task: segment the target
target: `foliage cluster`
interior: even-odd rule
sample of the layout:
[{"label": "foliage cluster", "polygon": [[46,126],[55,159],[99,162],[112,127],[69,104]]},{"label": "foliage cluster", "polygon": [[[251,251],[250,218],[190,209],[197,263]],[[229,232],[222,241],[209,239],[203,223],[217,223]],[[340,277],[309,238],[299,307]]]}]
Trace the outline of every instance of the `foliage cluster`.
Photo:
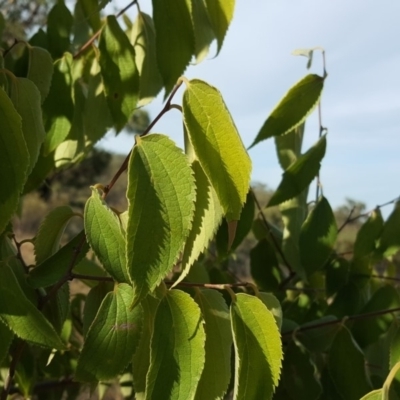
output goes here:
[{"label": "foliage cluster", "polygon": [[[334,250],[340,230],[352,221],[352,214],[338,227],[328,199],[323,195],[319,172],[326,150],[328,134],[321,121],[318,142],[303,152],[304,121],[319,103],[327,73],[310,73],[293,86],[266,119],[250,148],[273,137],[283,173],[281,183],[263,208],[250,185],[251,161],[220,92],[205,81],[181,77],[189,62],[204,60],[214,39],[219,53],[233,14],[234,0],[153,0],[153,16],[142,13],[136,0],[127,6],[137,6],[137,18],[133,22],[122,12],[101,18],[105,1],[83,0],[76,3],[73,16],[62,0],[58,0],[49,12],[46,30],[40,29],[27,41],[17,41],[3,51],[0,61],[0,180],[4,189],[0,193],[0,355],[4,400],[13,392],[43,398],[76,398],[85,387],[102,389],[118,379],[125,397],[140,399],[221,399],[232,394],[234,399],[359,399],[398,398],[400,358],[399,293],[391,283],[397,280],[393,258],[400,248],[400,202],[385,222],[378,207],[367,215],[348,258]],[[62,204],[48,213],[33,238],[18,242],[10,222],[24,196],[38,187],[51,173],[82,161],[111,127],[118,133],[126,126],[135,110],[149,102],[164,88],[166,101],[158,116],[136,138],[131,151],[107,185],[94,182],[82,213]],[[257,240],[250,252],[251,282],[242,282],[229,269],[229,261],[251,230]],[[184,149],[180,149],[167,135],[150,132],[161,117],[173,108],[182,112]],[[126,209],[115,209],[110,202],[109,194],[124,171],[127,171]],[[61,246],[65,227],[75,218],[83,219],[83,229]],[[69,282],[77,279],[89,287],[88,294],[69,295]],[[27,242],[34,245],[35,259],[31,266],[24,261],[21,249]],[[265,209],[278,206],[282,219],[280,224],[271,223]],[[317,177],[316,200],[307,204],[309,187]],[[172,103],[182,85],[184,89],[181,105]],[[309,58],[309,69],[314,49],[297,52]],[[117,20],[122,15],[125,27]]]}]

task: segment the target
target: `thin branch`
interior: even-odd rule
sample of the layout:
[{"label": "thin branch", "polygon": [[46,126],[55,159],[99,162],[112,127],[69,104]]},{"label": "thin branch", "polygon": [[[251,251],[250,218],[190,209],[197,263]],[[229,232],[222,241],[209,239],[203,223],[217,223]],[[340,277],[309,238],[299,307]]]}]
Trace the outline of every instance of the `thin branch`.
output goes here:
[{"label": "thin branch", "polygon": [[387,314],[398,312],[400,312],[400,307],[395,308],[382,310],[361,314],[354,315],[340,319],[318,323],[312,325],[308,325],[304,326],[282,333],[282,336],[289,336],[297,333],[315,329],[327,326],[329,326],[356,320],[370,318]]},{"label": "thin branch", "polygon": [[349,215],[348,216],[344,222],[338,230],[337,234],[338,233],[340,233],[348,223],[350,223],[352,216],[356,208],[354,205],[350,211]]},{"label": "thin branch", "polygon": [[389,201],[382,204],[378,205],[373,209],[369,211],[358,215],[351,218],[351,215],[347,218],[344,224],[339,228],[338,232],[340,232],[346,225],[355,221],[361,218],[370,216],[371,213],[376,210],[395,203],[398,201],[400,201],[400,196],[397,197]]},{"label": "thin branch", "polygon": [[283,288],[296,274],[288,261],[271,229],[269,224],[263,212],[260,204],[257,198],[253,189],[251,188],[251,192],[262,220],[272,240],[275,247],[289,271],[289,276],[280,284],[280,288]]},{"label": "thin branch", "polygon": [[[93,43],[100,35],[102,29],[100,29],[84,44],[81,47],[73,56],[73,60],[78,58],[84,53],[86,49],[90,47]],[[126,6],[116,14],[115,15],[116,19],[117,18],[127,11],[132,6],[137,3],[137,0],[134,0]]]},{"label": "thin branch", "polygon": [[21,357],[26,344],[26,342],[22,341],[20,341],[17,346],[11,361],[8,373],[8,375],[5,382],[3,390],[1,394],[0,400],[7,400],[9,394],[12,387],[12,383],[15,375],[16,369],[16,367]]},{"label": "thin branch", "polygon": [[114,282],[114,279],[110,277],[106,276],[100,276],[88,275],[73,273],[72,272],[69,276],[70,279],[69,280],[75,279],[84,280],[92,280],[101,282]]},{"label": "thin branch", "polygon": [[[197,287],[208,288],[212,289],[225,290],[228,286],[229,288],[240,287],[250,287],[254,289],[255,284],[248,282],[237,283],[225,284],[215,284],[201,283],[185,282],[181,282],[176,286],[189,287]],[[167,285],[171,285],[175,284],[175,281],[165,281],[163,282]]]},{"label": "thin branch", "polygon": [[[152,122],[147,128],[140,136],[142,137],[148,134],[155,125],[160,119],[163,115],[171,109],[171,103],[173,98],[177,91],[180,87],[183,81],[178,81],[167,100],[164,107]],[[105,186],[103,194],[103,198],[105,198],[123,172],[127,169],[132,151],[132,149],[123,162],[119,169],[110,182],[107,186]]]}]

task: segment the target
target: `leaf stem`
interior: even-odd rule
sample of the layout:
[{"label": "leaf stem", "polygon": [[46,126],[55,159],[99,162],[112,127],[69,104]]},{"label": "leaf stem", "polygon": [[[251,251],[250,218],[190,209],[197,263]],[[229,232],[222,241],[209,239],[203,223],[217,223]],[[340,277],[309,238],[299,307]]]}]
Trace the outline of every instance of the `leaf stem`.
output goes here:
[{"label": "leaf stem", "polygon": [[[163,108],[151,123],[146,129],[140,136],[142,137],[148,134],[155,125],[161,118],[161,117],[171,109],[171,103],[173,98],[177,91],[180,87],[183,81],[178,81],[167,100]],[[107,196],[109,192],[112,188],[123,172],[127,169],[132,151],[131,150],[114,176],[111,180],[109,184],[105,186],[103,193],[103,200]]]}]

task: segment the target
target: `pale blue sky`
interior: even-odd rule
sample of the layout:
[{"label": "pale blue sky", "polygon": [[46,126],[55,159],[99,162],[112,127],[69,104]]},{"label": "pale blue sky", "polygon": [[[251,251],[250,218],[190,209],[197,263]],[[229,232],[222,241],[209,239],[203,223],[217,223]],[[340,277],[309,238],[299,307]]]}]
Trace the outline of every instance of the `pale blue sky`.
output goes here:
[{"label": "pale blue sky", "polygon": [[[322,164],[321,175],[325,195],[334,207],[343,203],[346,196],[366,202],[369,208],[400,196],[400,25],[398,21],[400,14],[400,2],[392,0],[295,0],[237,0],[235,15],[220,54],[214,60],[212,51],[209,59],[198,65],[189,67],[185,73],[185,77],[202,79],[214,85],[221,91],[246,146],[250,144],[273,108],[290,87],[307,73],[306,58],[291,56],[294,49],[321,46],[326,50],[328,76],[322,98],[323,125],[328,128],[328,149]],[[274,188],[279,184],[282,172],[277,161],[273,139],[259,144],[249,152],[253,162],[253,179]],[[178,144],[182,144],[181,115],[173,109],[156,125],[154,132],[169,134]],[[110,135],[101,143],[105,148],[126,154],[134,139],[122,133],[117,137]],[[318,138],[318,123],[315,111],[306,124],[305,150]],[[162,95],[146,108],[153,118],[162,107]],[[311,72],[322,74],[321,56],[316,52]],[[149,0],[139,2],[143,11],[149,11]],[[181,103],[182,89],[175,97],[175,103]],[[132,9],[129,14],[134,18],[136,10]]]}]

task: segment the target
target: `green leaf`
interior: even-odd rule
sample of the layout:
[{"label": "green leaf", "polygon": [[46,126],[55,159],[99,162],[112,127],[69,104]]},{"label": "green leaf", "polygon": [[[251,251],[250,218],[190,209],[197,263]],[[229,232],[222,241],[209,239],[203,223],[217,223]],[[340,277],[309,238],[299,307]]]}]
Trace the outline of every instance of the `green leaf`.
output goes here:
[{"label": "green leaf", "polygon": [[48,94],[50,90],[53,72],[54,68],[53,65],[53,61],[49,52],[45,49],[40,47],[32,46],[28,46],[29,56],[29,63],[28,67],[27,78],[31,80],[36,85],[39,90],[41,97],[41,103],[43,103]]},{"label": "green leaf", "polygon": [[77,235],[73,239],[54,254],[38,265],[29,272],[28,281],[33,288],[47,287],[53,285],[67,273],[72,264],[76,264],[84,258],[89,249],[84,232],[82,231]]},{"label": "green leaf", "polygon": [[183,248],[185,239],[189,236],[193,216],[195,197],[195,184],[191,169],[186,156],[182,152],[170,139],[163,135],[153,134],[142,138],[137,137],[137,142],[130,158],[128,170],[128,184],[127,197],[129,202],[128,211],[129,217],[126,235],[127,241],[127,260],[128,270],[135,287],[135,302],[141,300],[158,285],[161,281],[172,269]]},{"label": "green leaf", "polygon": [[221,49],[224,39],[230,23],[233,17],[234,8],[235,4],[235,0],[205,0],[208,14],[210,21],[217,39],[218,47],[218,54]]},{"label": "green leaf", "polygon": [[71,53],[65,53],[63,57],[55,62],[50,90],[43,104],[43,113],[45,128],[47,134],[44,146],[44,154],[45,156],[55,150],[57,146],[65,140],[70,130],[73,118],[74,106],[72,99],[72,71],[71,73],[73,59]]},{"label": "green leaf", "polygon": [[213,238],[222,218],[223,213],[215,192],[198,161],[194,161],[192,167],[196,184],[196,197],[192,227],[186,242],[181,261],[182,273],[174,285],[175,286],[185,278],[189,272],[191,267],[201,254],[206,249]]},{"label": "green leaf", "polygon": [[133,370],[133,385],[135,393],[135,400],[145,400],[146,381],[146,377],[150,364],[150,344],[154,329],[154,321],[158,305],[162,296],[160,298],[149,295],[140,303],[143,310],[143,327],[138,346],[132,360]]},{"label": "green leaf", "polygon": [[0,181],[4,189],[0,191],[0,233],[3,232],[7,224],[16,210],[19,200],[20,192],[21,194],[26,178],[26,173],[30,163],[29,154],[23,134],[21,118],[14,107],[10,99],[0,86],[0,124],[1,128],[0,147]]},{"label": "green leaf", "polygon": [[152,0],[154,24],[156,32],[156,52],[158,67],[164,83],[166,94],[170,92],[176,83],[178,79],[183,73],[191,60],[194,49],[194,34],[190,14],[189,5],[186,0]]},{"label": "green leaf", "polygon": [[53,299],[45,304],[42,310],[41,310],[43,314],[52,325],[57,333],[61,334],[63,326],[67,318],[69,312],[70,298],[69,282],[67,282],[58,290]]},{"label": "green leaf", "polygon": [[318,201],[315,207],[309,214],[302,227],[299,240],[300,255],[302,264],[308,276],[312,275],[314,272],[323,267],[328,260],[334,248],[337,236],[337,227],[335,217],[329,203],[326,198],[322,196]]},{"label": "green leaf", "polygon": [[379,247],[379,251],[383,253],[385,257],[389,257],[397,253],[400,249],[400,201],[396,203],[394,209],[388,218],[383,227],[382,233],[380,239]]},{"label": "green leaf", "polygon": [[[108,276],[107,272],[99,265],[94,261],[87,258],[83,258],[78,264],[74,266],[73,271],[74,273],[96,277],[103,277]],[[79,279],[84,283],[91,288],[99,284],[95,279]]]},{"label": "green leaf", "polygon": [[231,355],[232,337],[230,323],[229,310],[223,297],[219,292],[209,289],[196,291],[195,300],[198,304],[201,310],[204,320],[204,327],[206,336],[205,349],[205,363],[194,400],[222,399],[227,390],[228,385],[231,377]]},{"label": "green leaf", "polygon": [[225,220],[221,225],[217,233],[216,240],[216,244],[218,252],[219,257],[223,257],[227,256],[229,252],[233,252],[243,241],[246,238],[252,227],[255,214],[255,205],[253,196],[250,190],[247,196],[246,201],[241,212],[240,218],[237,224],[234,238],[232,243],[230,245],[229,230],[229,225]]},{"label": "green leaf", "polygon": [[315,375],[315,367],[312,362],[311,356],[302,346],[298,346],[293,340],[285,349],[282,374],[282,384],[292,399],[300,399],[315,400],[319,399],[322,391],[321,385]]},{"label": "green leaf", "polygon": [[326,284],[327,296],[329,297],[338,292],[344,285],[348,283],[350,267],[350,264],[348,260],[339,257],[333,260],[327,265],[326,272]]},{"label": "green leaf", "polygon": [[[352,330],[352,334],[359,345],[363,348],[376,341],[383,334],[388,330],[394,318],[392,314],[388,313],[369,319],[360,319],[355,321]],[[376,291],[366,305],[359,313],[363,314],[371,313],[399,307],[400,307],[400,298],[397,290],[393,286],[385,285]]]},{"label": "green leaf", "polygon": [[101,28],[100,9],[98,0],[83,0],[79,2],[82,8],[83,14],[85,18],[94,32],[96,32]]},{"label": "green leaf", "polygon": [[281,330],[282,324],[282,320],[283,318],[281,305],[278,299],[271,293],[259,292],[258,297],[265,305],[268,309],[273,315],[274,317],[279,330]]},{"label": "green leaf", "polygon": [[118,282],[122,282],[129,283],[130,281],[126,265],[126,242],[120,224],[118,217],[109,207],[106,202],[102,200],[100,191],[91,186],[92,191],[92,195],[86,203],[84,216],[86,237],[89,244],[108,273]]},{"label": "green leaf", "polygon": [[112,291],[114,284],[111,282],[99,282],[96,286],[91,289],[86,298],[85,303],[83,314],[83,321],[82,319],[83,327],[83,335],[86,337],[89,329],[97,314],[102,302],[108,293]]},{"label": "green leaf", "polygon": [[146,105],[155,98],[164,85],[158,68],[156,57],[156,40],[154,24],[152,19],[147,13],[139,13],[131,31],[131,43],[133,44],[135,52],[135,61],[140,75],[139,96],[140,100],[138,104],[140,106]]},{"label": "green leaf", "polygon": [[321,161],[325,154],[326,146],[326,135],[323,135],[319,141],[285,170],[282,180],[280,184],[268,203],[268,207],[280,204],[285,201],[290,199],[300,194],[303,190],[307,188],[319,171]]},{"label": "green leaf", "polygon": [[234,400],[261,399],[272,399],[274,389],[278,384],[282,362],[283,355],[279,331],[272,313],[265,306],[259,298],[241,293],[236,295],[236,301],[231,304],[231,318],[234,341],[235,353],[235,369]]},{"label": "green leaf", "polygon": [[133,47],[128,38],[119,25],[115,16],[107,16],[107,22],[100,33],[99,46],[100,53],[99,60],[107,102],[113,119],[115,127],[118,133],[124,127],[137,105],[139,93],[139,76],[135,61],[135,52]]},{"label": "green leaf", "polygon": [[304,122],[288,133],[284,135],[278,136],[275,137],[275,144],[278,160],[283,170],[287,170],[291,164],[298,160],[301,155],[301,150],[303,141],[305,126]]},{"label": "green leaf", "polygon": [[161,301],[158,307],[154,323],[154,331],[151,339],[150,364],[146,380],[146,399],[150,400],[167,399],[188,399],[193,398],[205,363],[205,337],[202,318],[199,307],[188,294],[178,290],[170,290]]},{"label": "green leaf", "polygon": [[87,94],[83,110],[83,122],[86,139],[93,145],[104,136],[107,130],[114,124],[109,109],[104,91],[104,87],[101,76],[100,67],[96,58],[93,62],[88,80]]},{"label": "green leaf", "polygon": [[56,59],[62,57],[63,53],[70,50],[70,36],[73,22],[73,18],[70,11],[65,5],[63,0],[57,0],[57,2],[50,11],[47,18],[47,33],[49,50],[53,58]]},{"label": "green leaf", "polygon": [[383,395],[383,391],[382,389],[378,389],[370,392],[361,398],[360,400],[382,400],[384,399]]},{"label": "green leaf", "polygon": [[372,212],[367,220],[361,227],[357,234],[354,246],[354,258],[360,259],[369,255],[375,250],[377,246],[377,242],[381,234],[384,224],[381,212],[379,208],[375,208]]},{"label": "green leaf", "polygon": [[61,349],[65,349],[64,345],[52,326],[45,318],[41,312],[28,300],[17,281],[15,275],[6,263],[0,262],[0,320],[19,337],[36,345],[50,348]]},{"label": "green leaf", "polygon": [[0,320],[0,339],[1,337],[0,344],[0,363],[4,364],[3,363],[4,359],[10,354],[9,350],[14,336],[13,332]]},{"label": "green leaf", "polygon": [[[320,353],[327,352],[336,336],[337,332],[341,329],[341,325],[337,323],[338,319],[332,315],[326,315],[316,320],[305,323],[301,326],[302,330],[296,333],[296,339],[302,343],[307,349],[309,351],[313,353]],[[314,327],[314,325],[318,325],[320,324],[326,324],[319,327]]]},{"label": "green leaf", "polygon": [[307,117],[315,108],[320,98],[324,82],[324,78],[314,74],[309,74],[293,86],[275,108],[265,122],[250,148],[254,146],[259,142],[274,136],[283,135],[290,132],[304,122]]},{"label": "green leaf", "polygon": [[79,381],[92,382],[113,379],[124,370],[131,360],[139,340],[141,328],[142,314],[141,307],[137,307],[130,311],[130,304],[134,295],[132,287],[127,284],[121,283],[115,287],[113,292],[109,292],[104,299],[87,333],[83,348],[79,358],[76,373],[76,379]]},{"label": "green leaf", "polygon": [[262,239],[257,244],[250,252],[250,261],[251,275],[257,284],[262,290],[273,291],[277,290],[279,285],[280,280],[279,263],[274,249],[271,243],[266,239]]},{"label": "green leaf", "polygon": [[40,93],[39,91],[33,82],[26,78],[17,78],[12,80],[10,96],[16,110],[22,118],[22,130],[29,154],[29,165],[27,173],[29,175],[37,161],[40,153],[41,146],[45,139],[46,133],[44,129],[42,118],[41,101]]},{"label": "green leaf", "polygon": [[334,383],[336,388],[345,400],[359,400],[365,394],[371,390],[365,371],[365,359],[363,353],[355,342],[347,328],[343,326],[337,334],[329,352],[328,366],[330,375]]},{"label": "green leaf", "polygon": [[307,202],[308,188],[307,188],[297,196],[279,205],[279,210],[281,213],[284,227],[281,247],[286,260],[289,264],[290,268],[304,278],[305,278],[305,272],[300,259],[299,239],[302,225],[307,215],[308,209]]},{"label": "green leaf", "polygon": [[232,220],[239,220],[242,207],[249,189],[251,166],[251,162],[228,110],[219,91],[205,82],[198,80],[191,80],[188,84],[183,97],[183,106],[184,122],[197,157],[203,169],[215,190],[227,218],[228,222]]},{"label": "green leaf", "polygon": [[[210,21],[205,2],[202,0],[198,1],[196,0],[191,3],[192,8],[191,11],[193,25],[194,35],[194,39],[195,47],[194,54],[196,58],[196,62],[199,63],[207,56],[211,42],[216,38],[213,28]],[[211,8],[220,6],[215,2],[211,2]],[[226,0],[223,4],[227,4]]]}]

